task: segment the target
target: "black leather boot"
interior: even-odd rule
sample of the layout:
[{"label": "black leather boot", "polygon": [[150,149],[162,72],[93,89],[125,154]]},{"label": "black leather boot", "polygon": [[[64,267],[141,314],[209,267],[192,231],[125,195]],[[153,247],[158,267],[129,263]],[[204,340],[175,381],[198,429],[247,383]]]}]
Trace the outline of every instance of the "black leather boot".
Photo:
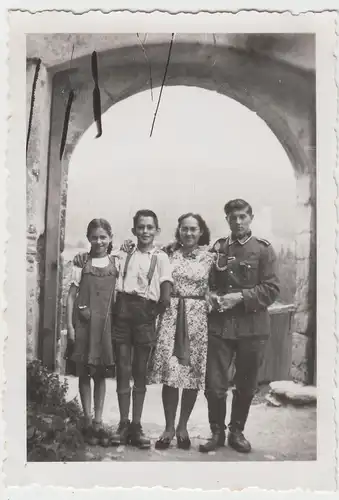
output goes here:
[{"label": "black leather boot", "polygon": [[212,435],[206,443],[199,446],[199,451],[203,453],[207,453],[211,451],[215,451],[219,447],[224,446],[225,442],[225,427],[226,405],[226,399],[221,397],[221,399],[213,397],[209,395],[208,398],[208,412],[211,431]]},{"label": "black leather boot", "polygon": [[249,453],[251,450],[251,446],[250,442],[246,439],[243,433],[240,429],[236,429],[230,428],[228,435],[228,445],[238,452],[243,453]]},{"label": "black leather boot", "polygon": [[233,393],[231,420],[229,427],[228,440],[228,445],[240,453],[249,453],[251,450],[251,444],[245,437],[243,433],[245,425],[247,420],[250,407],[253,398],[253,394],[234,390]]}]

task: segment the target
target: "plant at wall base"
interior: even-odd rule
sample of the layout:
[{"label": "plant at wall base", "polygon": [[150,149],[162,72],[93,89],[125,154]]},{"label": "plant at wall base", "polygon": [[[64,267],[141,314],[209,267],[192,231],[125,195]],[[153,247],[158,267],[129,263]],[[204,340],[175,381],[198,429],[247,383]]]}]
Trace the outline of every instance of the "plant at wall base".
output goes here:
[{"label": "plant at wall base", "polygon": [[47,370],[40,361],[35,360],[28,363],[27,368],[27,461],[69,461],[82,460],[85,447],[79,425],[82,415],[82,411],[76,399],[70,401],[66,401],[68,386],[67,381],[61,382],[58,375]]}]

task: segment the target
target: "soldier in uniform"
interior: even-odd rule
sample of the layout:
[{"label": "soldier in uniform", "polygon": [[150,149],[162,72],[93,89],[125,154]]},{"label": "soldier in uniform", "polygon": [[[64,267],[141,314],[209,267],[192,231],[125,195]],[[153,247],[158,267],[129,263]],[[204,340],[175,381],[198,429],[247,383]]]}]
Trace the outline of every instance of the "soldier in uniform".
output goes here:
[{"label": "soldier in uniform", "polygon": [[279,285],[275,269],[276,259],[274,250],[268,241],[254,236],[249,229],[254,216],[251,207],[245,200],[238,199],[227,202],[224,209],[231,232],[230,237],[218,239],[211,250],[215,253],[215,263],[211,273],[211,304],[213,308],[209,316],[208,347],[205,397],[208,403],[208,415],[212,436],[206,443],[200,446],[200,452],[209,452],[225,444],[226,395],[229,385],[228,375],[233,358],[235,359],[235,388],[233,392],[232,406],[228,436],[228,444],[239,452],[248,453],[252,448],[243,433],[252,400],[257,387],[258,373],[263,360],[266,344],[270,331],[270,320],[267,308],[277,299],[279,292]]}]

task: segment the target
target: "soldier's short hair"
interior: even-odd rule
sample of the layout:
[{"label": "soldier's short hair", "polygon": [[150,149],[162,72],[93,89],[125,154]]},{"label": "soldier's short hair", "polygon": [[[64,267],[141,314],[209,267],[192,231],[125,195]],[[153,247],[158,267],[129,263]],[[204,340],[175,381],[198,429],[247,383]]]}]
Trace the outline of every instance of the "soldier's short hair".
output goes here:
[{"label": "soldier's short hair", "polygon": [[227,217],[232,211],[236,210],[246,210],[249,215],[251,216],[253,212],[251,205],[249,203],[242,199],[233,199],[226,203],[224,207],[224,211]]}]

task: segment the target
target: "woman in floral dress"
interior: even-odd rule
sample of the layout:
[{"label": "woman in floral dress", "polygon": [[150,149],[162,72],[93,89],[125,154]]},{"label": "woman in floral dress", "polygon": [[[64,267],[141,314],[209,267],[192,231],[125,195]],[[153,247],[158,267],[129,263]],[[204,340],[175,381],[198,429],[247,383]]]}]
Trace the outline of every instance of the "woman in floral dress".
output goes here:
[{"label": "woman in floral dress", "polygon": [[[207,349],[207,311],[206,295],[208,291],[208,279],[213,260],[212,254],[208,252],[207,246],[210,240],[210,233],[204,220],[197,214],[190,213],[182,215],[179,219],[176,234],[177,243],[170,255],[172,264],[174,285],[170,306],[159,320],[158,340],[150,364],[149,383],[163,383],[162,396],[166,425],[165,430],[154,446],[159,449],[168,448],[175,435],[177,439],[177,447],[187,450],[191,444],[187,430],[187,424],[197,397],[198,390],[204,390],[205,380]],[[182,394],[180,415],[178,424],[175,429],[175,420],[179,397],[179,389],[183,389]]]}]

